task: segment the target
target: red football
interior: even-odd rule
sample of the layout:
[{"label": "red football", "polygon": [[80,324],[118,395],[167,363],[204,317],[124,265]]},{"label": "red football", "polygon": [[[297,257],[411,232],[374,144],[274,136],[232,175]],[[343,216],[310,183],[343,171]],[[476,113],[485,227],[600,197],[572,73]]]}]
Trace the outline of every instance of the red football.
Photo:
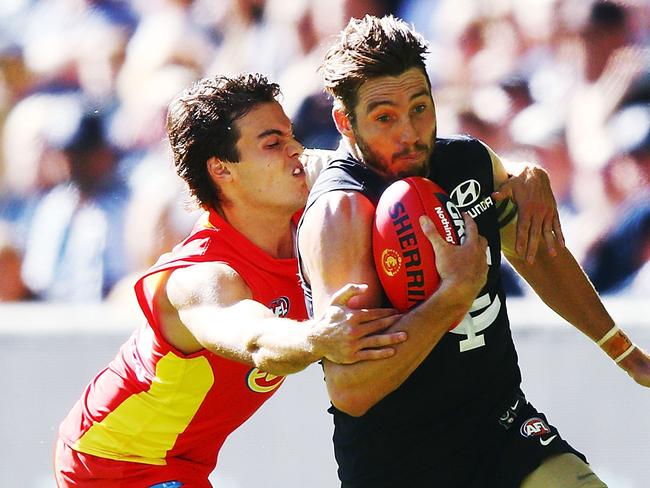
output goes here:
[{"label": "red football", "polygon": [[407,311],[430,296],[439,286],[440,277],[437,271],[434,250],[419,223],[419,216],[426,214],[431,218],[441,236],[450,243],[458,244],[464,231],[462,216],[445,191],[432,181],[421,177],[409,177],[392,183],[382,195],[376,209],[373,231],[373,250],[376,269],[385,293],[395,308],[401,312]]}]

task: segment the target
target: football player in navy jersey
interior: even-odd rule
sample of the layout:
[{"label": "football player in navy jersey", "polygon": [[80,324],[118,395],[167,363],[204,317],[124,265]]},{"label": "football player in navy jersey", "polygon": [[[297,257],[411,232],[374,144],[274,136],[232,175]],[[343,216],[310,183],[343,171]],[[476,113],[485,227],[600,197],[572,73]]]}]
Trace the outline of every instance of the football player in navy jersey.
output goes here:
[{"label": "football player in navy jersey", "polygon": [[[428,217],[419,221],[433,245],[441,283],[434,295],[406,314],[389,330],[408,331],[409,340],[396,346],[396,355],[383,360],[344,366],[322,361],[335,425],[334,446],[343,488],[387,487],[562,488],[606,486],[590,468],[584,455],[572,448],[546,417],[528,402],[521,388],[521,377],[510,329],[499,270],[502,253],[542,299],[562,317],[593,340],[639,384],[650,387],[650,358],[618,329],[575,259],[563,245],[555,245],[561,231],[554,215],[543,223],[518,218],[515,205],[494,191],[509,181],[508,168],[490,148],[472,137],[437,138],[435,107],[424,62],[426,43],[404,21],[391,17],[368,17],[351,20],[327,55],[321,68],[326,89],[334,98],[333,118],[342,137],[341,145],[312,187],[298,236],[301,273],[308,303],[316,315],[321,314],[338,288],[348,282],[368,283],[370,292],[349,302],[351,306],[374,307],[387,304],[373,262],[371,238],[375,207],[383,190],[395,180],[414,175],[429,177],[445,189],[463,213],[468,237],[460,247],[448,244],[438,235]],[[528,235],[531,226],[542,232],[548,248],[523,252],[518,237]],[[524,229],[517,229],[518,220],[527,220]],[[453,328],[458,316],[465,318]]]}]

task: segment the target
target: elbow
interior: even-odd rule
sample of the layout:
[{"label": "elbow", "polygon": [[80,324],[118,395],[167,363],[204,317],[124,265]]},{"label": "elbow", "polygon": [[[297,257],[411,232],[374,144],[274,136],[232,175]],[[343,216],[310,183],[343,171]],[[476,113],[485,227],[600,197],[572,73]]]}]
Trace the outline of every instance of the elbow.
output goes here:
[{"label": "elbow", "polygon": [[264,348],[260,348],[253,351],[249,351],[253,365],[265,373],[280,376],[285,376],[299,372],[305,369],[310,364],[304,358],[277,354]]},{"label": "elbow", "polygon": [[305,369],[306,365],[287,361],[279,361],[273,359],[253,356],[253,363],[258,369],[266,373],[278,376],[285,376],[299,372]]},{"label": "elbow", "polygon": [[342,391],[338,389],[328,387],[330,399],[333,405],[339,410],[353,417],[360,417],[366,414],[375,403],[365,395],[360,394],[350,390]]}]

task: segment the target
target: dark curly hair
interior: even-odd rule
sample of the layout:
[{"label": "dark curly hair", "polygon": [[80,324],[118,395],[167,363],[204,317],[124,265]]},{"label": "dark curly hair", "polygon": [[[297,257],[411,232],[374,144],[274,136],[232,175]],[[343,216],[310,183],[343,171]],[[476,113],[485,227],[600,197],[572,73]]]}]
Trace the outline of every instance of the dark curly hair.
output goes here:
[{"label": "dark curly hair", "polygon": [[168,109],[166,127],[173,154],[177,174],[187,182],[191,194],[203,208],[216,208],[220,201],[218,189],[209,176],[206,162],[213,157],[230,162],[238,162],[240,157],[236,147],[240,135],[235,125],[236,121],[244,116],[259,104],[276,101],[280,91],[278,84],[269,82],[265,76],[258,74],[246,74],[231,78],[223,76],[202,79],[184,91],[171,102]]},{"label": "dark curly hair", "polygon": [[425,58],[428,49],[426,41],[405,22],[391,15],[379,18],[374,16],[367,15],[362,19],[352,18],[339,37],[338,42],[329,49],[319,69],[323,77],[324,85],[327,92],[342,103],[349,115],[353,115],[353,110],[356,105],[358,88],[369,79],[382,76],[397,76],[414,67],[420,69],[424,74],[430,86],[430,81],[426,75]]}]

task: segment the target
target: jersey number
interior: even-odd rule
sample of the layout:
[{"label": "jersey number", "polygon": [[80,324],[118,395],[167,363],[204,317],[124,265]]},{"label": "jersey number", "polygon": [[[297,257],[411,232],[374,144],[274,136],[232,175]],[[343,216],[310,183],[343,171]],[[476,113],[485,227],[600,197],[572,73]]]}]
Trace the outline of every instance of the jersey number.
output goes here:
[{"label": "jersey number", "polygon": [[[492,302],[490,299],[489,292],[476,298],[472,304],[470,310],[456,327],[449,332],[456,334],[466,335],[468,337],[459,342],[460,352],[464,352],[481,347],[485,346],[485,339],[483,335],[477,335],[477,333],[482,331],[493,324],[499,313],[501,306],[500,298],[497,294]],[[487,252],[488,265],[491,265],[490,251],[488,247]],[[472,312],[480,312],[472,316]]]}]

